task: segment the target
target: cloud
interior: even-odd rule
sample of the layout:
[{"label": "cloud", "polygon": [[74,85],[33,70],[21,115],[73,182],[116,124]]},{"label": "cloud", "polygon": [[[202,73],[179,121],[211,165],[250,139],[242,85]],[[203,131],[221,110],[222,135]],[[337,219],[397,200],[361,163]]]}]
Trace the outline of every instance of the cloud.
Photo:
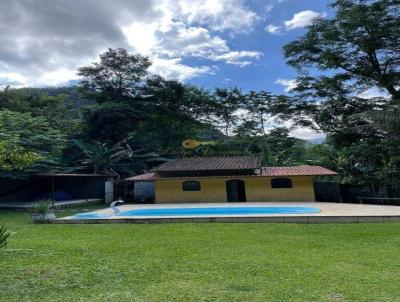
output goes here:
[{"label": "cloud", "polygon": [[314,140],[321,141],[327,136],[323,133],[322,132],[318,132],[310,128],[304,127],[298,127],[300,128],[295,128],[291,130],[289,134],[294,137],[306,140]]},{"label": "cloud", "polygon": [[[253,30],[253,24],[261,19],[256,13],[245,6],[241,0],[183,0],[179,1],[180,12],[177,16],[187,20],[191,24],[208,25],[212,31],[224,32],[228,30],[235,33],[241,33]],[[173,6],[176,2],[176,0],[171,0]]]},{"label": "cloud", "polygon": [[262,55],[262,53],[255,51],[230,51],[223,54],[214,56],[213,59],[217,61],[224,61],[229,64],[236,65],[241,66],[239,67],[244,67],[252,64],[252,61],[249,59],[259,59]]},{"label": "cloud", "polygon": [[230,51],[226,41],[217,36],[213,36],[210,31],[202,27],[187,27],[183,22],[176,22],[171,24],[169,28],[165,30],[159,30],[155,32],[157,43],[155,50],[157,53],[165,55],[169,57],[175,57],[179,55],[184,56],[190,56],[206,58],[211,57],[217,53],[224,53]]},{"label": "cloud", "polygon": [[265,31],[266,31],[272,34],[280,34],[282,30],[282,27],[277,25],[270,24],[265,27]]},{"label": "cloud", "polygon": [[271,24],[270,24],[265,27],[265,31],[271,34],[277,35],[280,34],[285,31],[289,31],[300,28],[303,28],[311,24],[312,24],[313,19],[320,17],[322,18],[326,17],[327,13],[320,13],[310,10],[305,10],[297,13],[293,15],[292,19],[284,21],[281,25]]},{"label": "cloud", "polygon": [[266,4],[264,7],[264,9],[265,13],[269,13],[270,12],[274,9],[274,5],[272,4]]},{"label": "cloud", "polygon": [[[207,73],[214,67],[196,66],[186,66],[181,59],[192,57],[242,66],[251,63],[249,58],[255,59],[260,57],[250,50],[239,50],[230,48],[228,40],[222,38],[215,33],[223,33],[227,36],[250,32],[259,18],[256,13],[244,5],[241,0],[112,0],[83,0],[79,1],[47,0],[36,1],[30,0],[2,0],[0,4],[0,69],[2,73],[0,81],[42,86],[64,84],[69,76],[76,80],[75,69],[96,60],[98,54],[109,48],[123,47],[132,52],[138,52],[149,56],[154,62],[153,70],[164,70],[165,74],[170,74],[180,78],[187,78]],[[171,73],[166,72],[168,67],[172,68]],[[213,62],[205,64],[212,66]],[[176,74],[182,71],[182,76]]]},{"label": "cloud", "polygon": [[177,58],[173,59],[163,59],[157,58],[153,60],[153,65],[150,67],[150,71],[157,74],[170,79],[176,79],[180,81],[184,81],[191,78],[202,75],[207,74],[214,74],[216,68],[212,66],[208,66],[192,67],[181,63],[181,59]]},{"label": "cloud", "polygon": [[285,87],[284,90],[285,92],[289,92],[293,89],[297,87],[297,81],[294,79],[278,79],[274,82],[277,84],[281,85]]},{"label": "cloud", "polygon": [[284,21],[284,24],[287,30],[291,30],[305,27],[311,24],[313,19],[317,18],[318,17],[325,17],[327,13],[320,13],[310,10],[304,10],[294,14],[291,20]]}]

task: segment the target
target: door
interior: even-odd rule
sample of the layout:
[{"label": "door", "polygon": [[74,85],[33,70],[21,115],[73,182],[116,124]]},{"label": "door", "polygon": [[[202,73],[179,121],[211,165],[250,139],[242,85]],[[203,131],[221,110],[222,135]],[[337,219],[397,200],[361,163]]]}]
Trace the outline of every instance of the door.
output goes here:
[{"label": "door", "polygon": [[244,181],[240,180],[230,180],[226,182],[227,200],[229,202],[246,202],[245,184]]},{"label": "door", "polygon": [[112,180],[110,181],[106,181],[105,184],[105,203],[108,204],[112,202],[114,199],[113,182]]}]

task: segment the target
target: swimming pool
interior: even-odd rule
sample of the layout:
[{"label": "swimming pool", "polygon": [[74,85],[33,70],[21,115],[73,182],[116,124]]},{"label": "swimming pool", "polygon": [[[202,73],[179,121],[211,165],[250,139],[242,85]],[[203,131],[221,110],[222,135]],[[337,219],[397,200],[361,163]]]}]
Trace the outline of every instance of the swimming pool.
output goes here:
[{"label": "swimming pool", "polygon": [[189,207],[159,208],[137,209],[125,211],[116,214],[84,213],[77,214],[73,217],[80,219],[102,219],[112,217],[161,217],[172,216],[170,217],[179,216],[198,217],[207,216],[243,216],[266,215],[293,214],[303,214],[316,213],[320,212],[320,208],[298,206],[294,207],[286,206],[250,206],[246,207]]}]

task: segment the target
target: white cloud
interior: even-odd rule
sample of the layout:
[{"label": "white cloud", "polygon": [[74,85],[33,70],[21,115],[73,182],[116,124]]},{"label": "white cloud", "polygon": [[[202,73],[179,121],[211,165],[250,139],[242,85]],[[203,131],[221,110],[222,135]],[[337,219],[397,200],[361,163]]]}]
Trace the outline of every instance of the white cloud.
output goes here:
[{"label": "white cloud", "polygon": [[178,5],[176,5],[177,0],[172,0],[172,5],[180,6],[180,12],[177,16],[187,20],[191,24],[207,25],[211,30],[220,32],[229,31],[236,33],[248,32],[252,30],[254,23],[261,18],[253,11],[244,5],[243,1],[239,0],[180,0]]},{"label": "white cloud", "polygon": [[239,67],[244,67],[252,64],[252,60],[251,62],[250,59],[259,59],[262,55],[262,53],[255,51],[230,51],[219,55],[217,55],[213,57],[212,58],[217,61],[224,61],[229,64],[236,65],[241,66]]},{"label": "white cloud", "polygon": [[[253,30],[255,23],[261,18],[245,4],[243,0],[117,0],[111,2],[107,0],[97,0],[94,6],[92,0],[82,0],[77,3],[73,1],[55,0],[41,0],[39,5],[29,0],[18,1],[0,1],[0,69],[3,74],[0,78],[0,84],[5,82],[22,83],[28,85],[58,85],[66,82],[70,76],[75,79],[76,68],[96,60],[98,54],[109,48],[123,47],[132,52],[137,52],[149,56],[153,61],[152,70],[160,70],[166,75],[181,79],[185,79],[214,71],[213,61],[219,61],[242,67],[248,65],[261,56],[261,53],[246,49],[232,49],[228,38],[233,39],[238,33],[247,33]],[[186,58],[199,58],[210,61],[201,64],[205,66],[188,66]]]},{"label": "white cloud", "polygon": [[281,27],[281,26],[270,24],[265,27],[265,31],[266,31],[272,34],[277,34],[281,33],[282,28]]},{"label": "white cloud", "polygon": [[175,22],[170,25],[168,29],[164,30],[159,30],[155,32],[157,44],[154,48],[154,52],[170,57],[183,56],[191,56],[195,57],[208,58],[220,53],[225,53],[230,51],[226,41],[217,36],[213,36],[208,30],[202,27],[188,27],[181,22]]},{"label": "white cloud", "polygon": [[[183,58],[199,58],[212,61],[219,61],[241,67],[247,66],[253,63],[253,61],[261,57],[262,53],[257,51],[241,50],[232,50],[229,46],[227,40],[223,39],[217,35],[213,34],[209,29],[199,26],[189,26],[185,22],[173,20],[167,13],[168,19],[164,18],[157,23],[147,24],[133,24],[124,28],[123,31],[127,38],[128,43],[135,49],[140,50],[151,58],[153,62],[152,71],[161,70],[164,76],[169,77],[174,76],[174,78],[186,79],[203,74],[209,74],[209,70],[204,66],[198,67],[184,68],[181,62]],[[179,71],[183,72],[182,77],[176,77]],[[174,68],[170,73],[165,71],[168,68]],[[179,69],[176,63],[179,62]]]},{"label": "white cloud", "polygon": [[272,4],[268,4],[264,6],[264,9],[265,13],[269,13],[270,12],[274,9],[274,5]]},{"label": "white cloud", "polygon": [[313,19],[317,18],[318,17],[325,17],[327,13],[320,13],[310,10],[304,10],[294,14],[291,20],[284,21],[287,30],[291,30],[305,27],[311,24]]},{"label": "white cloud", "polygon": [[27,78],[22,75],[22,74],[15,72],[0,72],[0,88],[5,87],[3,86],[11,85],[14,87],[21,87],[27,84]]},{"label": "white cloud", "polygon": [[284,90],[285,92],[289,92],[293,89],[297,87],[297,81],[294,79],[278,79],[274,82],[277,84],[281,85],[285,87]]},{"label": "white cloud", "polygon": [[202,75],[207,74],[212,74],[215,72],[215,68],[212,66],[208,66],[192,67],[181,63],[181,59],[177,58],[173,59],[167,59],[155,58],[153,61],[153,65],[149,68],[151,72],[155,73],[167,78],[172,79],[176,79],[180,81],[184,81],[191,78]]},{"label": "white cloud", "polygon": [[309,140],[317,140],[322,139],[326,137],[326,135],[321,132],[318,132],[310,128],[304,127],[300,127],[302,128],[296,128],[290,131],[290,136],[291,136],[302,139]]}]

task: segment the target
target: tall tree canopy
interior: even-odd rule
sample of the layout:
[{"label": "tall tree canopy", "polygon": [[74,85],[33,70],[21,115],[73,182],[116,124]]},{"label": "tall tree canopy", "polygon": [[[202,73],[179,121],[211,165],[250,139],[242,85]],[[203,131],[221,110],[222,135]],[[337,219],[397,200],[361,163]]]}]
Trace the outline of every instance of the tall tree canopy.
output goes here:
[{"label": "tall tree canopy", "polygon": [[333,75],[329,76],[346,84],[346,91],[355,91],[366,90],[374,86],[384,89],[395,99],[400,99],[400,6],[398,0],[335,0],[332,5],[336,10],[336,15],[333,19],[317,18],[309,27],[306,35],[284,46],[285,55],[289,64],[304,72],[311,66],[323,71],[330,71]]},{"label": "tall tree canopy", "polygon": [[88,66],[82,67],[78,69],[78,75],[82,76],[81,84],[87,96],[92,97],[99,101],[113,101],[136,97],[141,86],[142,86],[147,75],[147,69],[151,64],[148,58],[140,55],[130,54],[127,50],[122,48],[114,49],[109,48],[105,53],[101,54],[99,62],[95,62]]}]

